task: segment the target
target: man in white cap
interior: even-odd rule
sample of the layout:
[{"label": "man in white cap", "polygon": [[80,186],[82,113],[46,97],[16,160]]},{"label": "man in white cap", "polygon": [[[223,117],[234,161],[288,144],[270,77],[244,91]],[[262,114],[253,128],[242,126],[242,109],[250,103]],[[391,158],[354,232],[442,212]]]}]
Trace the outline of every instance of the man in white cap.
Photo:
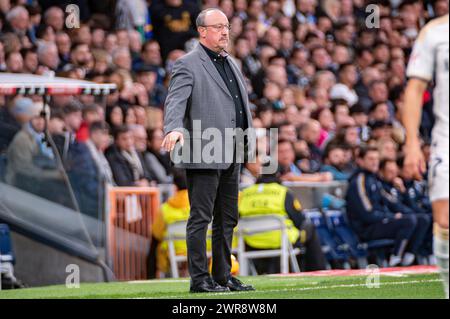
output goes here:
[{"label": "man in white cap", "polygon": [[13,113],[23,120],[29,119],[23,125],[22,129],[17,133],[9,146],[7,153],[7,166],[5,179],[7,183],[33,193],[40,196],[45,187],[41,182],[44,180],[62,180],[62,176],[56,168],[56,162],[54,154],[51,148],[47,143],[45,139],[45,118],[44,105],[41,103],[34,103],[29,99],[24,99],[17,102],[13,109]]}]

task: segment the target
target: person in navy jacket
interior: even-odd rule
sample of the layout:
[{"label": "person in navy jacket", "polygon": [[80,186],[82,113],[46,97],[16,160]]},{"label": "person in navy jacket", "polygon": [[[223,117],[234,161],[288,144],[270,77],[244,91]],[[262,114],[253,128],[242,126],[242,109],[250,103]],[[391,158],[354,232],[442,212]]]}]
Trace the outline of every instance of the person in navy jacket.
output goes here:
[{"label": "person in navy jacket", "polygon": [[432,216],[420,210],[415,210],[404,202],[415,202],[411,199],[406,200],[409,196],[403,181],[399,176],[399,169],[396,161],[392,159],[386,159],[381,161],[380,168],[380,177],[383,189],[382,194],[386,200],[389,208],[393,211],[397,211],[416,219],[417,227],[416,225],[415,241],[411,243],[411,251],[416,255],[424,258],[428,257],[431,253],[426,247],[427,243],[429,243],[431,239],[428,235],[432,232]]},{"label": "person in navy jacket", "polygon": [[347,205],[347,212],[351,226],[355,231],[362,241],[368,241],[382,239],[391,239],[395,242],[393,251],[390,257],[389,266],[393,267],[401,264],[406,265],[411,265],[414,261],[415,257],[411,249],[415,244],[417,219],[401,212],[390,210],[387,200],[382,194],[383,188],[377,174],[379,170],[380,159],[378,149],[371,147],[360,149],[357,160],[359,168],[355,172],[350,179],[346,197]]}]

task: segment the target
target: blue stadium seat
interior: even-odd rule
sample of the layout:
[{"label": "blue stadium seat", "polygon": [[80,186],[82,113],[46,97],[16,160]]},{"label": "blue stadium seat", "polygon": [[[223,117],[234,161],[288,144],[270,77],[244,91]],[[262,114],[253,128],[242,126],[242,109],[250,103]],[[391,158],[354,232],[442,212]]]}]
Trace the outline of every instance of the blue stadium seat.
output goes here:
[{"label": "blue stadium seat", "polygon": [[7,224],[0,224],[0,250],[1,262],[9,262],[13,264],[15,263],[15,258],[14,253],[12,248],[12,244],[10,234],[10,230]]},{"label": "blue stadium seat", "polygon": [[329,229],[339,238],[342,243],[345,243],[347,249],[351,257],[355,258],[358,263],[358,268],[365,268],[367,265],[367,245],[360,242],[357,236],[351,228],[347,220],[345,213],[339,210],[325,210],[324,213],[326,217]]},{"label": "blue stadium seat", "polygon": [[331,232],[324,216],[318,209],[312,209],[310,210],[304,210],[305,216],[312,222],[315,227],[321,242],[323,251],[328,261],[337,261],[341,262],[348,263],[349,255],[347,245],[341,241]]}]

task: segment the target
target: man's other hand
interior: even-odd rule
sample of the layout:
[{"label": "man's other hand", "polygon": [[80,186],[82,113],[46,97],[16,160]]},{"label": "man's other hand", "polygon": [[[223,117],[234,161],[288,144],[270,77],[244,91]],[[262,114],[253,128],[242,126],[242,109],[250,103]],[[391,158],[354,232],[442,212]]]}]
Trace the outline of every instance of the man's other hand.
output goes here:
[{"label": "man's other hand", "polygon": [[182,133],[181,132],[173,131],[166,135],[162,143],[162,149],[163,147],[166,151],[171,152],[174,148],[177,142],[180,141],[182,147],[184,143],[184,137]]},{"label": "man's other hand", "polygon": [[426,162],[419,143],[414,143],[406,146],[405,145],[404,174],[407,179],[423,180],[423,174],[424,174],[426,170]]}]

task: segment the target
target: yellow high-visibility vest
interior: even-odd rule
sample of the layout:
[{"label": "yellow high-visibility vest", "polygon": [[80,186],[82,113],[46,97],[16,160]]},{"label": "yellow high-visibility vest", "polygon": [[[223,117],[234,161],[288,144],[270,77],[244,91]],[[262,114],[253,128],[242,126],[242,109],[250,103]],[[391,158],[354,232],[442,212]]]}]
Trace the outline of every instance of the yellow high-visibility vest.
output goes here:
[{"label": "yellow high-visibility vest", "polygon": [[[298,240],[300,233],[298,229],[294,225],[293,221],[287,217],[288,215],[285,209],[285,201],[288,188],[277,183],[270,183],[266,184],[257,184],[243,190],[240,198],[239,211],[241,217],[248,217],[258,215],[263,215],[268,214],[286,216],[286,223],[289,242],[294,243]],[[251,247],[259,249],[276,249],[281,247],[281,231],[277,230],[278,231],[270,231],[262,233],[245,236],[244,240]]]}]

